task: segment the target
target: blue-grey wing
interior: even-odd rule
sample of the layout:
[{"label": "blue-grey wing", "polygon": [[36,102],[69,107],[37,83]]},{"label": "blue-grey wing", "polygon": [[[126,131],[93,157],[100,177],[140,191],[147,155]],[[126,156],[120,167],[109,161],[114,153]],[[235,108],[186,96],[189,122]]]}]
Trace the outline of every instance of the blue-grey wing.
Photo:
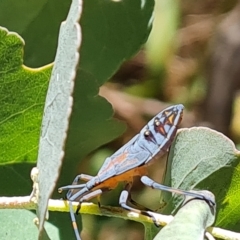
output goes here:
[{"label": "blue-grey wing", "polygon": [[140,135],[138,134],[133,138],[126,144],[111,156],[107,158],[98,173],[98,178],[99,176],[100,181],[103,181],[114,176],[119,175],[125,172],[142,165],[145,162],[151,157],[151,153],[147,150],[143,149],[139,146]]},{"label": "blue-grey wing", "polygon": [[139,134],[138,134],[111,156],[107,158],[98,173],[99,180],[103,181],[114,176],[119,175],[132,169],[140,166],[147,163],[153,159],[156,155],[160,156],[164,154],[168,149],[177,131],[177,127],[181,121],[183,109],[183,105],[179,104],[165,109],[149,121],[147,125],[143,127]]}]

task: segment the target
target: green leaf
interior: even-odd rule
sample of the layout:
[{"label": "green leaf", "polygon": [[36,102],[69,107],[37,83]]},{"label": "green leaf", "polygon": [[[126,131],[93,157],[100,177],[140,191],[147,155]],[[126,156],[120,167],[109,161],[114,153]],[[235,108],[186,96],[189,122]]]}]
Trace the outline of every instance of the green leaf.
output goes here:
[{"label": "green leaf", "polygon": [[118,136],[123,132],[123,125],[115,121],[111,120],[113,113],[109,103],[102,98],[97,96],[100,86],[105,83],[119,67],[122,62],[134,54],[146,40],[151,28],[151,20],[154,3],[152,0],[144,2],[140,0],[127,1],[125,0],[118,2],[114,1],[88,0],[84,4],[81,22],[83,36],[80,55],[81,59],[77,75],[74,93],[74,101],[72,117],[71,116],[69,132],[66,144],[66,152],[60,184],[65,184],[72,180],[72,172],[76,170],[76,164],[87,154],[98,147],[112,140]]},{"label": "green leaf", "polygon": [[[159,239],[169,240],[173,239],[178,240],[192,240],[192,239],[196,240],[200,240],[204,239],[205,229],[210,226],[214,223],[215,217],[215,207],[210,207],[206,201],[198,199],[193,198],[188,196],[185,201],[185,203],[179,210],[172,221],[159,232],[153,240],[161,240]],[[214,199],[214,198],[210,192],[202,191],[203,192],[198,191],[197,193],[207,194],[209,198],[210,195]]]},{"label": "green leaf", "polygon": [[71,114],[73,101],[72,96],[74,85],[74,80],[79,59],[78,49],[81,43],[81,31],[78,21],[79,21],[82,9],[82,1],[78,0],[73,0],[68,16],[65,22],[62,23],[60,30],[58,48],[47,94],[44,110],[44,115],[42,123],[37,166],[39,173],[38,177],[39,191],[39,195],[37,213],[39,221],[39,232],[41,236],[43,231],[43,227],[49,199],[55,187],[56,182],[58,178],[64,154],[64,150],[68,127],[69,122],[69,118]]},{"label": "green leaf", "polygon": [[154,224],[150,223],[144,223],[144,228],[145,232],[144,237],[145,240],[152,240],[156,234],[157,234],[159,230]]},{"label": "green leaf", "polygon": [[56,53],[58,35],[60,23],[65,20],[72,0],[67,0],[59,2],[58,0],[53,0],[49,1],[45,0],[39,1],[31,0],[27,1],[21,0],[18,1],[10,0],[8,1],[0,1],[0,25],[5,27],[10,30],[16,32],[22,36],[26,43],[25,50],[24,59],[25,65],[33,67],[37,67],[42,66],[53,61]]},{"label": "green leaf", "polygon": [[[80,159],[95,148],[113,139],[122,132],[123,126],[110,120],[113,114],[110,105],[100,97],[97,96],[99,87],[115,72],[121,63],[135,53],[146,40],[151,28],[151,20],[154,1],[143,2],[139,0],[115,2],[89,0],[84,5],[82,21],[83,29],[83,46],[81,52],[82,58],[77,79],[76,88],[74,94],[74,103],[73,116],[71,120],[70,133],[67,143],[67,148],[74,152],[67,154],[67,158],[75,164]],[[35,161],[36,157],[40,123],[47,86],[51,70],[51,66],[38,69],[30,69],[22,65],[23,45],[23,40],[15,34],[12,34],[11,41],[7,41],[6,30],[1,30],[2,47],[1,52],[3,55],[1,59],[1,106],[5,109],[1,113],[1,147],[5,152],[0,156],[1,161],[10,163],[26,161]],[[12,69],[11,74],[3,69]],[[15,55],[8,55],[12,50]]]},{"label": "green leaf", "polygon": [[45,100],[46,92],[48,81],[51,71],[51,66],[46,66],[40,69],[34,69],[28,68],[22,65],[23,50],[24,42],[16,33],[10,32],[4,28],[0,28],[0,100],[1,104],[0,119],[0,133],[1,131],[0,146],[1,151],[0,160],[0,164],[5,164],[25,162],[35,162],[37,157],[38,141],[43,108],[43,104]]},{"label": "green leaf", "polygon": [[[38,239],[38,229],[36,225],[35,225],[33,221],[36,216],[35,214],[27,210],[23,210],[19,209],[18,210],[6,209],[1,209],[0,212],[1,229],[0,234],[0,239],[9,239],[13,240],[18,239],[25,240],[34,239]],[[45,225],[45,229],[47,230],[50,237],[50,239],[52,239],[56,240],[60,239],[59,234],[59,232],[57,228],[51,224],[47,222]]]},{"label": "green leaf", "polygon": [[83,17],[81,21],[81,24],[83,28],[83,43],[81,51],[81,58],[80,67],[84,69],[85,71],[90,72],[102,83],[112,76],[119,67],[122,62],[129,58],[138,51],[141,45],[146,41],[151,29],[152,17],[152,13],[154,5],[154,1],[150,0],[151,1],[134,0],[130,1],[122,0],[124,1],[112,1],[90,0],[85,2],[84,1]]},{"label": "green leaf", "polygon": [[[227,226],[229,227],[235,225],[240,218],[240,205],[238,200],[240,197],[239,187],[240,181],[239,169],[240,153],[235,147],[232,141],[222,134],[216,131],[203,127],[195,127],[188,129],[181,129],[178,133],[172,145],[169,156],[167,173],[166,175],[165,184],[177,188],[187,190],[195,188],[198,189],[207,189],[215,194],[217,205],[217,212],[219,212],[216,223],[217,226]],[[167,209],[168,213],[174,205],[176,207],[179,203],[179,196],[174,196],[173,202],[169,202],[170,206]]]},{"label": "green leaf", "polygon": [[[10,0],[8,1],[1,1],[0,4],[0,9],[2,10],[0,15],[0,19],[1,25],[3,25],[9,28],[13,28],[17,30],[20,33],[24,32],[30,23],[38,16],[43,9],[47,2],[47,0],[39,1],[31,1],[31,0],[27,2],[23,1],[18,1]],[[16,19],[21,19],[21,21],[16,21]],[[27,12],[28,14],[25,13]]]},{"label": "green leaf", "polygon": [[[137,0],[129,1],[125,0],[117,2],[113,1],[89,0],[84,2],[83,14],[81,20],[83,35],[81,53],[81,61],[78,69],[73,97],[74,103],[66,144],[66,153],[58,186],[71,182],[74,176],[78,171],[76,166],[83,157],[101,145],[112,140],[121,134],[124,128],[122,124],[112,120],[113,113],[111,105],[104,99],[98,96],[99,87],[110,78],[113,73],[118,69],[122,62],[137,52],[146,40],[151,29],[152,12],[154,4],[153,0],[145,1]],[[38,142],[44,102],[46,95],[51,69],[51,65],[37,69],[31,69],[23,66],[23,40],[14,33],[9,42],[6,29],[0,29],[3,36],[1,43],[1,54],[0,77],[1,85],[0,102],[4,109],[0,117],[0,131],[4,133],[1,137],[0,143],[1,149],[5,149],[5,153],[1,155],[0,162],[9,163],[8,168],[0,167],[0,173],[8,172],[12,175],[4,175],[5,179],[11,179],[8,184],[0,187],[2,195],[13,194],[21,189],[21,194],[30,194],[29,187],[31,185],[29,175],[29,164],[24,164],[25,171],[19,171],[19,166],[14,163],[35,162],[38,148]],[[49,53],[55,51],[49,47],[57,36],[58,26],[53,30],[47,27],[55,21],[55,15],[62,11],[63,3],[58,1],[50,1],[43,7],[42,4],[36,12],[40,13],[36,21],[30,20],[28,24],[24,20],[23,32],[31,41],[32,47],[27,59],[37,65],[35,61],[40,55],[40,63],[44,62],[41,58],[46,55],[51,59]],[[58,216],[49,219],[56,220],[56,224],[63,224],[64,234],[71,226],[70,221],[67,227],[64,219]],[[46,171],[51,172],[53,167],[47,162]],[[50,44],[45,47],[41,45],[43,41]],[[22,179],[17,184],[12,179]],[[0,8],[1,14],[6,10]],[[47,35],[43,30],[48,29]],[[42,15],[43,11],[49,14]],[[37,21],[39,25],[34,25]]]}]

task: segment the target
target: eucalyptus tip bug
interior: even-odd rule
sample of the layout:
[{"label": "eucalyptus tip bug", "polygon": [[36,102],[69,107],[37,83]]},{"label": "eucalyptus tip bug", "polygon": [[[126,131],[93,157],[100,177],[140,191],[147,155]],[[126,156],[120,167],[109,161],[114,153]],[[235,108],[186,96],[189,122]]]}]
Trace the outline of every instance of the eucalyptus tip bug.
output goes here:
[{"label": "eucalyptus tip bug", "polygon": [[[79,201],[79,204],[76,213],[78,213],[82,202],[88,201],[95,197],[99,197],[104,191],[108,191],[113,189],[117,186],[119,182],[125,182],[127,183],[119,198],[119,203],[124,209],[146,215],[152,217],[148,212],[148,209],[135,202],[131,197],[130,192],[132,185],[134,176],[143,176],[141,180],[146,185],[154,188],[186,195],[190,192],[173,189],[170,187],[159,187],[158,183],[154,183],[144,177],[147,173],[147,165],[153,162],[153,160],[165,154],[168,150],[176,134],[177,129],[182,119],[184,106],[181,103],[167,108],[160,112],[145,125],[140,132],[118,150],[110,157],[106,158],[102,166],[96,176],[81,174],[76,177],[71,185],[66,186],[59,188],[59,193],[64,190],[68,190],[67,197],[68,201]],[[73,223],[75,234],[77,239],[80,239],[77,229],[73,210],[70,210],[71,218]],[[128,206],[129,202],[139,208],[144,209],[141,210]],[[85,183],[79,184],[80,180],[87,182]]]}]

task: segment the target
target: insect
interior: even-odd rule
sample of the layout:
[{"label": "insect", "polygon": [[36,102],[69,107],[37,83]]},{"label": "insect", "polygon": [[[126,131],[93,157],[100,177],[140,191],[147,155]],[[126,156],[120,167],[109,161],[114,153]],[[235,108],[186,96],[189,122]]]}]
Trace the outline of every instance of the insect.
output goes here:
[{"label": "insect", "polygon": [[[141,181],[146,185],[150,187],[185,195],[193,195],[198,198],[204,199],[209,201],[205,196],[164,186],[156,183],[152,184],[151,180],[146,180],[147,168],[148,165],[154,162],[154,160],[164,155],[168,150],[176,134],[179,125],[182,119],[183,110],[184,108],[182,104],[178,104],[165,109],[159,113],[145,125],[140,132],[111,156],[106,159],[96,176],[81,174],[76,177],[71,185],[66,186],[59,188],[59,193],[64,190],[68,190],[67,197],[70,203],[70,208],[72,208],[71,201],[80,201],[75,214],[79,214],[81,203],[89,200],[95,197],[99,197],[103,192],[111,190],[117,186],[119,182],[126,182],[125,188],[120,195],[119,202],[120,206],[127,210],[143,214],[149,216],[154,219],[148,210],[148,209],[135,202],[131,197],[130,191],[132,186],[134,176],[142,176]],[[76,237],[80,239],[77,229],[74,213],[72,209],[70,209],[71,218],[72,220]],[[137,209],[129,206],[128,203],[130,203],[138,208],[141,208],[142,210]],[[79,180],[86,181],[84,184],[79,184]]]}]

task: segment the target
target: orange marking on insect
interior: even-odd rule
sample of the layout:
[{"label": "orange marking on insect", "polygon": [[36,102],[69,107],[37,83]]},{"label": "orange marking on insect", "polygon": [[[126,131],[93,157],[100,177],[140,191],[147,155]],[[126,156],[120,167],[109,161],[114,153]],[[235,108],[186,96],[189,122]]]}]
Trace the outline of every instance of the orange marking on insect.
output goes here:
[{"label": "orange marking on insect", "polygon": [[158,132],[164,136],[168,135],[167,134],[163,125],[162,124],[157,127]]},{"label": "orange marking on insect", "polygon": [[166,119],[165,123],[168,124],[172,125],[174,121],[175,117],[175,116],[176,115],[172,114],[167,118]]},{"label": "orange marking on insect", "polygon": [[77,229],[77,225],[76,222],[72,222],[73,228],[76,229]]},{"label": "orange marking on insect", "polygon": [[108,179],[94,187],[93,190],[95,190],[103,188],[113,189],[116,188],[119,182],[133,182],[133,177],[137,176],[141,176],[147,173],[146,165],[139,167],[130,170],[119,175],[117,175],[113,177]]},{"label": "orange marking on insect", "polygon": [[106,166],[104,170],[102,170],[100,174],[102,175],[103,174],[107,172],[108,171],[117,164],[119,164],[126,159],[126,158],[128,154],[127,152],[123,152],[122,154],[111,160],[107,166]]}]

